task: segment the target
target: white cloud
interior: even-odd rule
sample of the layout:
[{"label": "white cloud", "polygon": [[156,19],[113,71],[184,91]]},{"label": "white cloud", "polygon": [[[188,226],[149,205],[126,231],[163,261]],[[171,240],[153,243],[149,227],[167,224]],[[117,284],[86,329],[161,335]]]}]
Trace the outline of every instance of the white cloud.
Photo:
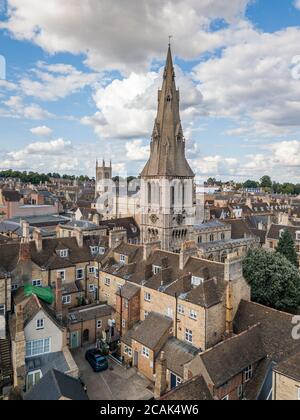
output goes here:
[{"label": "white cloud", "polygon": [[149,158],[150,154],[150,146],[148,145],[143,145],[143,141],[138,139],[135,140],[131,142],[126,143],[127,158],[132,161],[141,161],[146,160]]},{"label": "white cloud", "polygon": [[56,139],[58,140],[53,140],[49,142],[37,142],[29,144],[23,149],[18,151],[9,152],[7,155],[18,161],[23,160],[27,156],[31,156],[35,155],[42,156],[46,156],[50,155],[55,156],[59,155],[64,152],[65,154],[69,148],[70,150],[71,143],[70,141],[66,141],[63,139]]},{"label": "white cloud", "polygon": [[212,175],[217,176],[230,176],[235,174],[238,167],[238,160],[234,158],[225,158],[219,155],[214,156],[208,156],[200,157],[196,160],[192,161],[193,168],[197,175],[203,175],[208,176]]},{"label": "white cloud", "polygon": [[[98,89],[93,97],[99,111],[91,117],[86,117],[81,120],[83,124],[93,126],[96,132],[100,138],[113,139],[128,139],[146,137],[150,140],[152,130],[157,109],[157,91],[161,86],[163,73],[161,69],[160,73],[152,72],[144,74],[131,73],[128,78],[120,80],[116,79],[106,86]],[[196,119],[202,111],[202,96],[200,92],[196,87],[189,76],[184,75],[181,69],[176,66],[176,79],[181,95],[181,113],[186,137],[189,138],[192,129]]]},{"label": "white cloud", "polygon": [[250,119],[249,128],[253,127],[258,132],[264,135],[282,135],[300,128],[299,112],[300,108],[300,82],[293,77],[292,68],[293,57],[299,54],[299,45],[300,29],[295,27],[273,33],[262,33],[243,23],[232,34],[231,40],[220,57],[214,57],[205,62],[198,65],[195,69],[195,77],[201,84],[201,89],[204,99],[204,105],[210,115],[219,117],[246,118]]},{"label": "white cloud", "polygon": [[52,129],[46,126],[39,126],[30,129],[30,132],[35,135],[45,137],[43,136],[47,137],[51,135],[52,133]]},{"label": "white cloud", "polygon": [[3,101],[5,108],[0,109],[0,115],[11,118],[25,118],[35,120],[44,120],[53,117],[53,114],[42,108],[40,105],[32,103],[28,105],[24,104],[22,96],[16,95],[10,97]]},{"label": "white cloud", "polygon": [[295,8],[299,9],[300,11],[300,0],[295,0],[294,3]]},{"label": "white cloud", "polygon": [[87,86],[93,85],[100,80],[100,75],[95,73],[85,73],[78,70],[74,66],[62,64],[48,65],[42,62],[38,62],[36,68],[32,70],[30,75],[20,80],[20,88],[24,95],[34,97],[42,100],[53,101],[67,97],[67,96],[78,92]]},{"label": "white cloud", "polygon": [[224,43],[224,31],[214,32],[210,31],[210,23],[216,19],[224,19],[232,24],[245,15],[246,6],[251,0],[231,0],[227,3],[222,0],[160,0],[110,0],[91,0],[87,2],[75,2],[71,0],[50,0],[41,8],[39,0],[8,0],[9,12],[9,18],[7,22],[0,23],[0,27],[6,28],[18,39],[25,39],[36,43],[49,53],[68,52],[75,54],[84,53],[87,57],[87,62],[91,67],[99,69],[119,69],[129,71],[147,67],[150,60],[164,54],[166,43],[170,32],[176,37],[176,49],[181,56],[189,59],[197,57],[204,51],[218,47]]}]

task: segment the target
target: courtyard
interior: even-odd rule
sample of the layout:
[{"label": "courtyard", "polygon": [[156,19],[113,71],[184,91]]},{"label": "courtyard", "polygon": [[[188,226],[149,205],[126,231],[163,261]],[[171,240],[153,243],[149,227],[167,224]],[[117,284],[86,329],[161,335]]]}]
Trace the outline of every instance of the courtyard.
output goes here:
[{"label": "courtyard", "polygon": [[86,348],[81,348],[72,351],[73,357],[79,368],[80,373],[80,377],[87,387],[87,393],[90,400],[150,400],[153,396],[153,392],[150,391],[152,385],[150,381],[138,373],[135,368],[127,369],[117,363],[112,359],[108,357],[109,365],[109,369],[103,372],[98,373],[94,373],[90,365],[85,359]]}]

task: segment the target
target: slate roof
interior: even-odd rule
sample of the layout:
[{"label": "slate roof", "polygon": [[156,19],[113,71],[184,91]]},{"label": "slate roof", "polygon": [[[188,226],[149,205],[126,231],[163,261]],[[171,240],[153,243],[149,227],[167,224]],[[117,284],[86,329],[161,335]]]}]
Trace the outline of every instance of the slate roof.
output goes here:
[{"label": "slate roof", "polygon": [[19,193],[19,192],[12,190],[2,190],[2,194],[6,202],[18,202],[20,201],[22,197]]},{"label": "slate roof", "polygon": [[232,219],[230,220],[225,220],[224,223],[231,226],[231,238],[234,239],[239,239],[247,237],[252,236],[252,233],[248,225],[245,220],[241,219]]},{"label": "slate roof", "polygon": [[[143,259],[143,248],[140,246],[125,244],[120,244],[103,262],[103,271],[139,285],[168,294],[172,296],[176,295],[190,302],[207,307],[213,306],[221,301],[224,290],[224,265],[222,264],[196,258],[189,258],[183,270],[179,270],[179,255],[174,253],[167,252],[159,250],[155,250],[145,262]],[[128,256],[130,264],[126,265],[119,262],[114,259],[113,254],[123,254]],[[192,275],[197,276],[207,281],[197,287],[193,286],[191,280]],[[154,266],[162,267],[158,274],[153,274],[152,267]]]},{"label": "slate roof", "polygon": [[266,352],[263,346],[261,335],[261,329],[259,325],[257,325],[242,333],[226,340],[217,345],[211,349],[199,355],[212,381],[216,387],[220,387],[237,375],[245,370],[248,366],[260,361],[266,357]]},{"label": "slate roof", "polygon": [[253,302],[241,301],[234,322],[234,328],[236,333],[238,334],[246,330],[253,325],[260,324],[262,341],[265,350],[268,357],[275,362],[279,362],[300,350],[300,344],[299,340],[294,340],[292,334],[294,326],[292,322],[294,315],[275,310]]},{"label": "slate roof", "polygon": [[113,228],[122,228],[126,230],[127,234],[127,239],[130,239],[139,238],[140,234],[140,229],[133,217],[129,217],[127,218],[120,218],[102,221],[100,222],[100,226],[105,227],[106,227],[110,230],[113,230]]},{"label": "slate roof", "polygon": [[168,331],[172,327],[173,323],[172,319],[162,315],[152,312],[151,312],[142,323],[134,327],[131,336],[132,339],[152,350],[157,350],[157,346],[162,338]]},{"label": "slate roof", "polygon": [[90,305],[79,309],[77,309],[69,310],[69,323],[74,324],[79,323],[77,322],[99,319],[105,316],[109,316],[113,314],[114,314],[115,311],[111,306],[107,305]]},{"label": "slate roof", "polygon": [[192,360],[199,353],[199,349],[185,342],[179,340],[172,336],[166,343],[162,349],[165,355],[167,362],[167,369],[176,374],[183,379],[184,373],[184,365]]},{"label": "slate roof", "polygon": [[[55,238],[43,239],[43,248],[41,252],[37,252],[34,240],[30,242],[31,260],[41,268],[52,269],[62,269],[74,266],[75,264],[88,262],[96,259],[101,261],[106,255],[92,255],[90,247],[96,245],[107,247],[108,245],[108,239],[105,237],[84,237],[83,246],[82,248],[79,247],[76,238],[72,237],[73,238]],[[12,272],[17,266],[19,258],[20,244],[18,243],[12,243],[6,244],[0,243],[0,266],[7,272]],[[60,249],[69,249],[69,254],[67,258],[61,258],[56,251]]]},{"label": "slate roof", "polygon": [[267,235],[268,240],[269,239],[272,239],[279,240],[280,236],[280,231],[283,230],[288,230],[292,236],[295,242],[296,238],[296,232],[300,232],[300,228],[296,226],[290,226],[278,225],[272,224]]},{"label": "slate roof", "polygon": [[117,295],[129,300],[131,299],[139,293],[140,293],[141,288],[137,286],[129,283],[124,283],[126,284],[122,286],[120,290],[117,291]]},{"label": "slate roof", "polygon": [[295,380],[299,382],[300,382],[300,348],[299,351],[295,354],[277,365],[274,370],[277,372],[294,379]]},{"label": "slate roof", "polygon": [[213,400],[212,396],[207,386],[205,381],[202,376],[198,376],[174,389],[169,392],[163,396],[160,400],[191,401],[197,401]]},{"label": "slate roof", "polygon": [[24,396],[24,400],[42,400],[47,401],[54,400],[58,400],[61,398],[65,398],[69,400],[88,400],[87,394],[84,391],[81,383],[77,380],[56,370],[51,370]]}]

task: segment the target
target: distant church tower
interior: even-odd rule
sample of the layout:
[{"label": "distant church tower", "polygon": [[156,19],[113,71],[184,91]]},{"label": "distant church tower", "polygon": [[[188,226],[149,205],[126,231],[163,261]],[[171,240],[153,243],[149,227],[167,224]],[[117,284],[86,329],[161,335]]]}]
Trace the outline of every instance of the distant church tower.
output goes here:
[{"label": "distant church tower", "polygon": [[96,163],[96,181],[95,196],[98,197],[108,191],[108,189],[107,182],[112,179],[112,165],[110,161],[110,166],[106,166],[106,164],[104,160],[103,159],[102,165],[99,166],[98,161]]},{"label": "distant church tower", "polygon": [[185,157],[185,140],[181,124],[179,107],[180,99],[179,90],[176,89],[175,76],[172,57],[171,46],[169,46],[162,88],[158,93],[158,110],[151,141],[151,152],[149,160],[141,174],[141,219],[142,241],[146,242],[156,240],[161,240],[163,249],[175,252],[179,251],[182,243],[192,237],[195,213],[193,201],[194,174]]}]

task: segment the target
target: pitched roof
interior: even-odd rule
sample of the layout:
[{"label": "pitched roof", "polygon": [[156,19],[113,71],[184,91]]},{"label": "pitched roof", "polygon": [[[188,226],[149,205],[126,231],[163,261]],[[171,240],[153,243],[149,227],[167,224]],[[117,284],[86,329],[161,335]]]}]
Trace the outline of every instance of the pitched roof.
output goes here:
[{"label": "pitched roof", "polygon": [[198,376],[174,389],[169,392],[163,396],[160,400],[169,400],[186,401],[199,400],[197,401],[213,400],[212,396],[209,390],[205,381],[202,376]]},{"label": "pitched roof", "polygon": [[113,314],[114,314],[115,311],[111,306],[107,305],[91,305],[78,309],[73,309],[68,312],[69,323],[77,323],[83,321],[87,321],[92,320],[99,319],[105,316],[109,316]]},{"label": "pitched roof", "polygon": [[295,380],[299,382],[300,382],[300,349],[298,352],[277,365],[274,369],[277,372],[294,379]]},{"label": "pitched roof", "polygon": [[268,232],[267,237],[269,239],[274,239],[278,240],[280,237],[280,231],[285,230],[289,231],[295,241],[296,239],[296,232],[300,232],[300,228],[296,226],[290,226],[278,225],[272,224]]},{"label": "pitched roof", "polygon": [[252,236],[252,233],[248,225],[245,220],[241,219],[233,220],[229,219],[231,220],[226,220],[223,222],[231,226],[231,238],[234,239],[239,239],[244,238],[248,236]]},{"label": "pitched roof", "polygon": [[152,312],[146,317],[146,318],[143,322],[134,327],[131,334],[131,338],[136,341],[143,345],[152,350],[157,350],[157,346],[160,341],[165,334],[169,331],[173,324],[173,320],[165,316]]},{"label": "pitched roof", "polygon": [[168,339],[162,350],[165,354],[165,357],[167,361],[167,368],[172,372],[178,375],[183,379],[184,373],[184,365],[189,362],[199,353],[199,349],[185,342],[179,340],[174,337]]},{"label": "pitched roof", "polygon": [[235,332],[238,334],[246,330],[253,325],[260,324],[262,341],[267,355],[272,361],[279,362],[281,361],[298,350],[300,351],[300,342],[293,339],[292,333],[294,326],[292,322],[293,318],[293,315],[276,310],[267,307],[253,302],[241,301],[234,322]]},{"label": "pitched roof", "polygon": [[24,400],[42,400],[47,401],[54,400],[58,400],[62,398],[65,398],[69,400],[88,400],[87,394],[84,391],[81,383],[77,380],[63,373],[53,369],[46,374],[30,391],[25,394]]},{"label": "pitched roof", "polygon": [[211,349],[199,355],[211,379],[216,387],[220,387],[234,377],[245,370],[250,365],[252,365],[266,357],[266,352],[264,349],[261,337],[260,326],[257,325],[238,335],[221,342]]},{"label": "pitched roof", "polygon": [[18,202],[20,201],[22,197],[19,193],[19,192],[11,190],[3,190],[2,192],[3,198],[4,196],[5,201],[10,202]]}]

